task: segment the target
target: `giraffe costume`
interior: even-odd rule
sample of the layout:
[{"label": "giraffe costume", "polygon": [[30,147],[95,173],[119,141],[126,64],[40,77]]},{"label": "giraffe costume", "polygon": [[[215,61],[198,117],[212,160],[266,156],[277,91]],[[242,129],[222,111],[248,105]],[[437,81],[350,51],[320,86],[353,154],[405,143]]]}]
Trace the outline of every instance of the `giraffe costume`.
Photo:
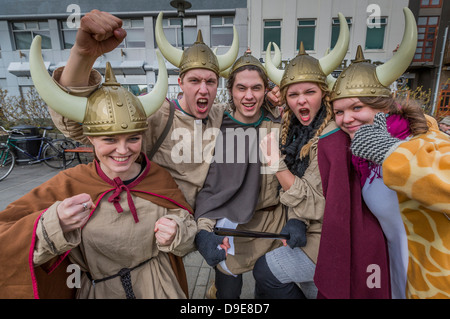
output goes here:
[{"label": "giraffe costume", "polygon": [[401,143],[399,147],[387,157],[383,164],[383,176],[385,185],[397,192],[401,216],[407,233],[409,258],[406,293],[406,298],[450,298],[450,140],[448,136],[440,131],[435,126],[425,134],[415,137],[408,141]]}]

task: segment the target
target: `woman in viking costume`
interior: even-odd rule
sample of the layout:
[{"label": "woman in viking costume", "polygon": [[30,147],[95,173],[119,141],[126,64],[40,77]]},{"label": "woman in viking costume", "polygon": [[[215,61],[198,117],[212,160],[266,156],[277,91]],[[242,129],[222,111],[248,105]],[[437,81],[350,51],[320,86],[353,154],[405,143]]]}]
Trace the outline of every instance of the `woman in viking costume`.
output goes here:
[{"label": "woman in viking costume", "polygon": [[[180,70],[179,85],[184,95],[181,100],[167,101],[148,119],[148,128],[145,132],[146,152],[152,160],[168,170],[179,186],[189,204],[194,208],[196,195],[203,185],[210,163],[204,160],[204,151],[214,141],[214,137],[204,138],[205,132],[217,130],[221,125],[225,104],[214,103],[217,91],[219,74],[231,66],[236,60],[239,46],[237,33],[234,29],[234,38],[229,51],[222,55],[216,55],[203,41],[200,30],[198,34],[197,41],[190,47],[183,51],[171,46],[164,35],[162,24],[163,16],[161,12],[156,20],[155,37],[159,49],[165,58]],[[94,10],[81,19],[81,24],[77,34],[77,39],[65,68],[56,69],[53,76],[63,89],[75,95],[87,96],[100,85],[101,75],[96,71],[91,69],[96,59],[102,54],[115,48],[124,37],[120,19],[105,12]],[[82,135],[80,123],[68,119],[57,112],[50,110],[52,118],[59,130],[67,136],[85,143],[91,143]],[[108,33],[104,30],[115,30]]]},{"label": "woman in viking costume", "polygon": [[[279,233],[285,221],[279,201],[276,177],[263,166],[258,155],[260,138],[274,130],[278,132],[281,125],[281,118],[278,108],[269,107],[265,102],[265,95],[268,89],[268,78],[263,64],[248,51],[239,58],[227,72],[221,73],[228,79],[227,86],[230,96],[229,106],[225,112],[211,165],[204,184],[197,197],[195,215],[199,231],[196,237],[197,248],[209,265],[215,268],[215,282],[208,291],[207,297],[222,299],[239,299],[243,285],[242,274],[252,269],[255,262],[260,256],[282,244],[279,240],[229,236],[225,237],[214,233],[214,227],[222,227],[239,231],[253,231],[273,233]],[[281,53],[277,49],[274,58],[276,66],[281,63]]]},{"label": "woman in viking costume", "polygon": [[197,228],[189,206],[174,180],[166,170],[149,160],[142,151],[143,132],[148,128],[147,117],[156,111],[164,101],[168,86],[167,73],[162,56],[158,52],[159,79],[153,92],[141,97],[135,97],[118,83],[108,62],[103,85],[88,98],[72,96],[61,90],[52,80],[44,66],[40,49],[41,37],[35,37],[30,50],[30,69],[33,81],[37,90],[48,105],[69,119],[82,123],[83,134],[94,144],[95,160],[87,165],[82,164],[64,171],[9,205],[0,215],[0,238],[2,242],[0,281],[0,294],[2,298],[56,298],[71,297],[88,298],[187,298],[187,284],[181,257],[194,249],[194,239]]},{"label": "woman in viking costume", "polygon": [[[322,224],[326,222],[329,199],[334,197],[332,193],[346,192],[348,197],[342,197],[340,214],[351,215],[353,210],[362,215],[360,188],[351,189],[352,174],[346,170],[350,160],[347,150],[342,147],[341,153],[336,153],[326,145],[321,145],[320,141],[336,132],[337,127],[334,121],[331,106],[327,101],[329,90],[327,83],[327,77],[341,62],[347,51],[349,40],[349,32],[344,16],[339,14],[340,26],[340,38],[335,47],[328,55],[318,60],[306,54],[302,45],[296,58],[290,61],[284,72],[271,67],[270,55],[266,57],[268,73],[272,80],[280,86],[281,95],[286,103],[279,151],[279,141],[269,134],[260,144],[281,185],[280,202],[287,207],[287,221],[282,231],[290,236],[283,247],[278,248],[261,257],[255,265],[253,272],[256,282],[256,296],[260,298],[317,298],[318,292],[314,279],[317,262],[321,247],[321,236],[325,235]],[[371,248],[367,248],[367,255],[374,256],[377,263],[382,265],[382,270],[387,270],[387,265],[385,260],[383,235],[377,224],[373,225],[369,222],[364,229],[375,238]],[[360,282],[362,273],[352,275],[357,278],[349,278],[337,273],[331,267],[327,270],[336,278],[344,277],[346,282],[341,284],[354,286],[354,282]],[[356,297],[375,296],[382,292],[370,292],[368,288],[362,293],[356,294]],[[364,262],[363,258],[354,258],[353,263]],[[353,264],[347,264],[347,271],[352,270]],[[356,230],[346,229],[348,233],[352,232],[356,234]],[[342,248],[351,251],[352,245]],[[336,251],[347,255],[347,251]],[[340,142],[331,146],[344,145]],[[342,184],[337,189],[336,182]],[[324,297],[320,290],[319,297]]]},{"label": "woman in viking costume", "polygon": [[393,98],[389,87],[408,67],[415,53],[417,42],[417,29],[414,17],[409,9],[405,7],[405,30],[403,40],[397,53],[383,65],[376,66],[364,58],[361,47],[358,48],[355,60],[341,73],[336,82],[331,95],[336,122],[340,128],[350,136],[353,156],[353,163],[360,176],[363,196],[367,205],[380,222],[388,242],[392,298],[450,298],[450,183],[450,139],[438,129],[434,119],[424,115],[419,103],[412,100],[398,100]]}]

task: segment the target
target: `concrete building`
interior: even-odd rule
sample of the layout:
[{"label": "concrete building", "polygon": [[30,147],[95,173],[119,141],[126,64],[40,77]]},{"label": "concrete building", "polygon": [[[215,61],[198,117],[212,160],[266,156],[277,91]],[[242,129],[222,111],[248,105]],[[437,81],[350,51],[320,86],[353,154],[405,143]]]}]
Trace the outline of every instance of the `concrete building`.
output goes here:
[{"label": "concrete building", "polygon": [[[232,25],[236,26],[239,35],[241,55],[249,46],[254,56],[264,60],[267,43],[274,40],[281,48],[283,61],[287,62],[297,55],[300,41],[304,42],[308,54],[318,58],[322,57],[328,48],[332,48],[339,32],[338,11],[345,15],[350,28],[350,46],[340,69],[348,65],[354,57],[358,45],[362,46],[366,58],[378,63],[383,63],[391,58],[402,39],[404,26],[402,7],[410,7],[418,20],[422,23],[421,16],[439,16],[431,60],[423,61],[416,58],[405,76],[411,88],[421,85],[435,90],[434,82],[437,76],[444,29],[448,25],[449,1],[439,0],[280,0],[276,1],[270,0],[190,0],[191,8],[187,9],[183,21],[183,29],[175,8],[171,7],[170,0],[97,1],[77,0],[52,0],[48,1],[26,0],[15,2],[8,0],[0,0],[0,87],[5,88],[12,94],[19,94],[32,85],[29,75],[28,48],[34,35],[39,34],[44,37],[43,57],[50,72],[66,63],[77,30],[73,26],[78,13],[83,14],[93,9],[107,11],[123,19],[128,36],[119,48],[100,57],[95,66],[103,73],[106,61],[111,62],[119,81],[137,94],[151,89],[157,75],[155,56],[154,24],[158,13],[164,11],[164,29],[169,42],[178,47],[187,47],[195,41],[197,30],[202,30],[204,42],[221,54],[227,51],[231,42]],[[170,75],[169,97],[177,96],[177,69],[167,62]],[[222,79],[219,87],[224,88],[226,80]],[[445,83],[447,75],[441,76],[441,82]],[[423,52],[429,48],[422,47]]]}]

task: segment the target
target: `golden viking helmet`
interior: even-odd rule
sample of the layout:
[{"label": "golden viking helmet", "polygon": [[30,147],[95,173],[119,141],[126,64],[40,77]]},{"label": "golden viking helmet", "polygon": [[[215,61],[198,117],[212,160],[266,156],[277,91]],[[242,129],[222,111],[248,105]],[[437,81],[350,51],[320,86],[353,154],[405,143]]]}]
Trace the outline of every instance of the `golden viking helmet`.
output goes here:
[{"label": "golden viking helmet", "polygon": [[271,80],[278,85],[281,89],[293,83],[306,82],[314,82],[326,84],[327,75],[331,73],[334,69],[340,65],[347,52],[349,41],[349,29],[345,17],[339,12],[340,30],[339,37],[334,48],[330,53],[318,60],[315,58],[310,56],[306,53],[302,42],[301,42],[298,55],[290,61],[285,70],[278,70],[273,64],[271,57],[271,43],[269,43],[266,52],[266,69]]},{"label": "golden viking helmet", "polygon": [[147,129],[147,117],[157,111],[164,101],[168,90],[168,78],[164,60],[158,51],[159,77],[152,92],[143,96],[136,97],[117,82],[109,61],[106,66],[105,81],[101,87],[91,94],[89,98],[73,96],[65,92],[53,81],[44,65],[41,52],[41,36],[35,36],[30,48],[30,72],[37,91],[48,106],[63,116],[83,124],[83,133],[88,136],[99,135],[113,135],[143,131]]},{"label": "golden viking helmet", "polygon": [[387,62],[378,66],[372,64],[370,60],[365,59],[363,53],[361,46],[358,46],[356,57],[347,68],[343,70],[335,82],[330,98],[332,102],[337,99],[353,97],[390,97],[391,93],[389,86],[406,71],[412,60],[417,46],[417,28],[414,16],[410,9],[405,7],[403,10],[405,17],[405,28],[403,38],[399,48],[395,55]]},{"label": "golden viking helmet", "polygon": [[[238,58],[234,64],[229,68],[219,74],[225,78],[229,78],[230,74],[235,71],[241,67],[251,65],[255,66],[259,68],[267,75],[267,72],[265,68],[265,63],[263,63],[258,59],[251,54],[250,48],[248,48],[244,55]],[[272,43],[274,44],[275,52],[274,56],[272,60],[273,64],[277,67],[281,64],[281,52],[279,48],[276,43]]]},{"label": "golden viking helmet", "polygon": [[162,24],[162,19],[163,15],[161,11],[157,17],[155,29],[155,39],[161,52],[169,62],[180,69],[180,75],[191,69],[198,68],[207,69],[212,71],[218,75],[224,70],[231,66],[236,59],[238,54],[239,44],[238,35],[235,27],[233,25],[233,42],[228,52],[222,55],[216,55],[203,41],[201,30],[198,31],[197,40],[191,47],[186,49],[183,51],[172,46],[165,37]]}]

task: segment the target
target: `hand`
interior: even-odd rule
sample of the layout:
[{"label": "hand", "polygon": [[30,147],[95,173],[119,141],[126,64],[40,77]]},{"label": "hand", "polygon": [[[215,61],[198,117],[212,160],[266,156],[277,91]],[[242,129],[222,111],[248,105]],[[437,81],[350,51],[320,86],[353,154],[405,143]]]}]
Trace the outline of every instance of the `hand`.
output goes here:
[{"label": "hand", "polygon": [[60,203],[57,207],[57,213],[63,233],[66,233],[80,228],[85,225],[90,216],[90,212],[95,206],[91,199],[90,195],[83,193],[66,199]]},{"label": "hand", "polygon": [[378,112],[375,116],[373,125],[363,125],[355,132],[354,137],[351,143],[351,150],[354,155],[371,161],[380,165],[382,164],[387,154],[391,152],[389,151],[401,143],[400,139],[392,137],[387,130],[386,119],[384,112]]},{"label": "hand", "polygon": [[275,132],[272,132],[268,134],[261,140],[260,144],[260,148],[263,155],[265,159],[269,166],[278,165],[280,157],[279,142],[275,135]]},{"label": "hand", "polygon": [[289,219],[286,224],[282,229],[281,233],[285,233],[290,235],[290,239],[286,240],[282,239],[284,246],[289,245],[292,249],[296,247],[301,247],[305,246],[307,241],[306,236],[306,227],[305,223],[297,219]]},{"label": "hand", "polygon": [[126,35],[126,31],[122,27],[122,20],[108,13],[97,10],[92,10],[83,17],[80,22],[80,27],[76,36],[76,41],[73,49],[81,55],[85,56],[94,57],[95,59],[103,54],[111,51],[115,48],[122,42]]},{"label": "hand", "polygon": [[163,217],[159,219],[158,219],[155,225],[154,232],[155,230],[155,236],[159,244],[163,246],[167,246],[171,244],[173,241],[176,235],[178,228],[178,226],[176,222],[170,219]]},{"label": "hand", "polygon": [[273,106],[280,106],[281,104],[281,97],[280,88],[277,86],[276,85],[273,89],[267,92],[266,97],[269,103]]},{"label": "hand", "polygon": [[[230,248],[229,242],[227,237],[223,236],[219,236],[211,232],[205,230],[201,230],[196,236],[195,241],[198,250],[208,264],[212,267],[216,266],[217,264],[226,259],[227,249]],[[220,245],[221,249],[216,246]]]}]

